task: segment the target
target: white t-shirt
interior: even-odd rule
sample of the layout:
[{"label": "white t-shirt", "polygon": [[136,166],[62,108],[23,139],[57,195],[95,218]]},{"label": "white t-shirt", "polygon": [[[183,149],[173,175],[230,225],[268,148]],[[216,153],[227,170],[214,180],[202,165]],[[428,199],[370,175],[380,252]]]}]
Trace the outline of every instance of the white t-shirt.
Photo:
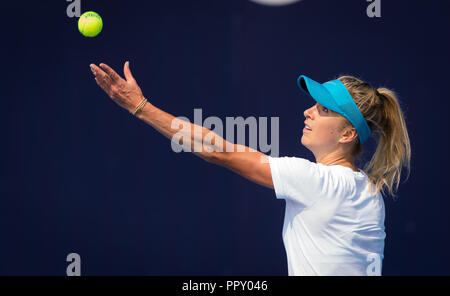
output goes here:
[{"label": "white t-shirt", "polygon": [[376,194],[370,192],[368,177],[362,170],[355,172],[350,168],[339,165],[328,166],[301,158],[291,157],[279,157],[275,158],[269,156],[269,160],[276,197],[286,201],[285,216],[283,230],[283,240],[287,255],[288,267],[288,273],[293,276],[302,275],[381,275],[381,265],[383,257],[385,233],[384,229],[385,209],[382,195],[378,190]]}]

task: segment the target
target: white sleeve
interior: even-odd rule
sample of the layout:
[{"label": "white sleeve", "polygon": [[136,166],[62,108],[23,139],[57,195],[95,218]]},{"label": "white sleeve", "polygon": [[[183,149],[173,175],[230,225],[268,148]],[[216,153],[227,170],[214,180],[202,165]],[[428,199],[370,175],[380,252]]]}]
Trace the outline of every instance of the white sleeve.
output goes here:
[{"label": "white sleeve", "polygon": [[269,161],[272,177],[275,192],[277,199],[289,199],[294,201],[305,207],[309,206],[322,196],[325,196],[330,189],[330,177],[332,177],[327,169],[318,164],[302,158],[292,157],[278,157],[274,158],[269,156]]}]

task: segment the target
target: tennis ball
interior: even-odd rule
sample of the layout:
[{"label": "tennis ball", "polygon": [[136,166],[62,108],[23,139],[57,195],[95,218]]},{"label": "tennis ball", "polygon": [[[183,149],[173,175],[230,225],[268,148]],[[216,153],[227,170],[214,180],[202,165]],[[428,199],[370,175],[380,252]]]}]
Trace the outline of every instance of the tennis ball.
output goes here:
[{"label": "tennis ball", "polygon": [[81,34],[86,37],[94,37],[98,35],[102,30],[103,24],[102,19],[98,13],[91,11],[87,11],[81,15],[78,21],[78,28]]}]

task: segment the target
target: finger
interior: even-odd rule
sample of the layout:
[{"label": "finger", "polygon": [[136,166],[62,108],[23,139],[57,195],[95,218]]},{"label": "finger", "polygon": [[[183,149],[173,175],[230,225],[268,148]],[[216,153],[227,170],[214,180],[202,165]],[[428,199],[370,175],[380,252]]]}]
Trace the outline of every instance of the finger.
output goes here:
[{"label": "finger", "polygon": [[105,76],[107,75],[101,68],[94,64],[90,64],[90,67],[92,72],[96,77],[99,76]]},{"label": "finger", "polygon": [[99,75],[95,77],[95,79],[98,85],[112,98],[113,94],[113,85],[110,76],[105,73],[101,74],[99,74]]},{"label": "finger", "polygon": [[128,83],[129,82],[134,82],[135,80],[131,72],[129,65],[129,61],[127,61],[124,65],[124,75]]},{"label": "finger", "polygon": [[107,88],[105,87],[111,88],[112,82],[110,76],[105,73],[98,73],[95,77],[96,81],[97,81],[103,85],[103,88]]},{"label": "finger", "polygon": [[111,96],[110,92],[110,88],[108,84],[103,80],[98,78],[97,76],[95,79],[95,80],[98,85],[110,96]]},{"label": "finger", "polygon": [[120,81],[122,79],[112,68],[107,65],[103,63],[100,63],[100,67],[106,72],[111,79],[112,81],[117,82],[115,81]]},{"label": "finger", "polygon": [[110,76],[106,73],[100,68],[94,64],[91,64],[90,66],[92,71],[94,75],[98,80],[103,82],[106,84],[111,84],[112,82]]},{"label": "finger", "polygon": [[90,67],[95,77],[95,80],[98,86],[99,85],[108,95],[108,96],[112,97],[111,79],[108,74],[107,74],[100,68],[94,64],[91,64]]}]

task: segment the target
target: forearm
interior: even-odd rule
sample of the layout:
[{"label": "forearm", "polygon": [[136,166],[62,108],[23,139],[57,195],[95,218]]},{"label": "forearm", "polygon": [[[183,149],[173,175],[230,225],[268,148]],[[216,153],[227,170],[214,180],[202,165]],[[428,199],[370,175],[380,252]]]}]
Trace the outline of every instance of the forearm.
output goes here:
[{"label": "forearm", "polygon": [[196,155],[211,163],[225,167],[238,174],[258,184],[265,186],[269,188],[273,188],[272,178],[268,161],[268,156],[248,146],[235,144],[226,141],[221,137],[209,129],[193,124],[189,122],[183,121],[184,128],[179,128],[181,120],[161,110],[147,102],[143,108],[138,112],[136,116],[157,130],[172,141],[175,135],[181,136],[185,143],[178,143],[186,147],[190,147],[189,151],[193,151]]},{"label": "forearm", "polygon": [[[141,110],[135,116],[139,118],[154,128],[166,137],[172,141],[175,135],[180,139],[179,144],[185,147],[189,147],[189,151],[191,151],[205,160],[210,161],[217,158],[227,151],[231,151],[235,146],[231,143],[226,141],[217,134],[210,130],[201,126],[189,122],[183,121],[147,102]],[[208,141],[204,141],[207,137]]]}]

